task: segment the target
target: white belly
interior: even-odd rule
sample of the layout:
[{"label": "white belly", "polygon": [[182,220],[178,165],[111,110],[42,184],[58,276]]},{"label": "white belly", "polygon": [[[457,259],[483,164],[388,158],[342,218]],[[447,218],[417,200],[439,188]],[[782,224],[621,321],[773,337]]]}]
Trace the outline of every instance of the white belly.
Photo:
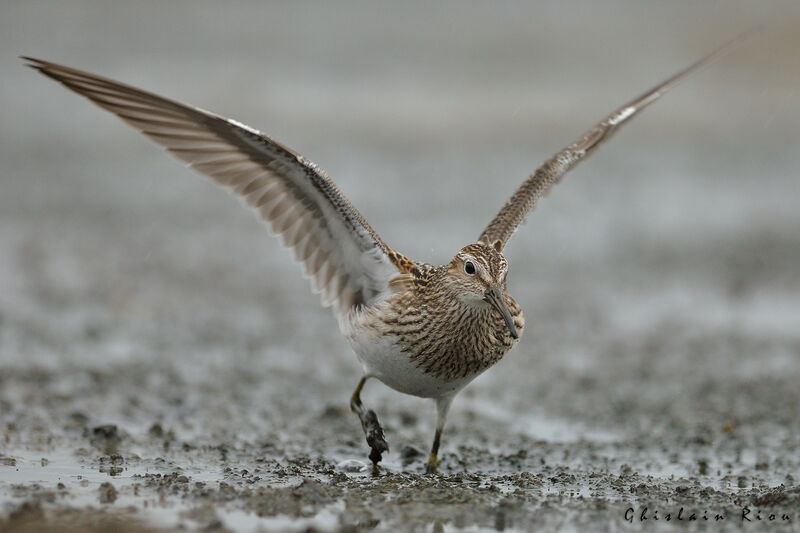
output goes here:
[{"label": "white belly", "polygon": [[392,335],[381,335],[374,329],[368,326],[368,318],[357,315],[352,315],[341,320],[340,327],[361,362],[365,375],[375,377],[388,386],[400,392],[426,398],[438,398],[454,394],[474,379],[476,374],[448,381],[426,373],[409,359],[408,355],[402,351]]}]

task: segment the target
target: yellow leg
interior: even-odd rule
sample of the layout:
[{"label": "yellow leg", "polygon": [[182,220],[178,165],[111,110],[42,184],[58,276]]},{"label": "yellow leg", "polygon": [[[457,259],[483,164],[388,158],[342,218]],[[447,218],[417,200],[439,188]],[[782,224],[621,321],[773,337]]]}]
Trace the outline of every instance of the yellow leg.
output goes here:
[{"label": "yellow leg", "polygon": [[426,473],[433,474],[437,472],[438,464],[438,451],[444,426],[446,422],[447,414],[454,396],[447,396],[436,399],[437,417],[437,421],[435,435],[428,461],[426,464]]},{"label": "yellow leg", "polygon": [[440,428],[437,428],[434,440],[427,464],[426,465],[426,473],[433,474],[437,472],[438,462],[438,451],[440,443],[442,431]]}]

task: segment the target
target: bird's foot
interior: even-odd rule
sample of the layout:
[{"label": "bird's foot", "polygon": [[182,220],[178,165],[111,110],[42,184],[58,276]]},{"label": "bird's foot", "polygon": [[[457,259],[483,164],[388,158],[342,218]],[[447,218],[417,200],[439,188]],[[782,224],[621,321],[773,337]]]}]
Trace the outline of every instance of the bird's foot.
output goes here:
[{"label": "bird's foot", "polygon": [[377,474],[378,470],[378,464],[382,459],[382,454],[389,451],[389,447],[384,437],[383,429],[378,420],[376,413],[370,409],[366,409],[358,399],[354,398],[351,402],[351,409],[359,416],[366,439],[366,441],[371,450],[369,456],[373,464],[373,474]]},{"label": "bird's foot", "polygon": [[376,469],[378,464],[382,459],[382,454],[389,451],[389,447],[384,437],[384,433],[376,414],[373,410],[366,410],[365,415],[361,419],[362,425],[365,435],[367,444],[371,449],[369,457]]},{"label": "bird's foot", "polygon": [[433,474],[437,473],[438,461],[437,454],[431,453],[428,460],[426,464],[426,474]]}]

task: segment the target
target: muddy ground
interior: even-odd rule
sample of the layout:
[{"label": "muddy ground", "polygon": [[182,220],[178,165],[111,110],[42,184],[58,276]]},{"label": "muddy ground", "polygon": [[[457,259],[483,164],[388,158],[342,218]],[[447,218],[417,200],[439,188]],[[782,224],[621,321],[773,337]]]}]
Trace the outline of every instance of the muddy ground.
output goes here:
[{"label": "muddy ground", "polygon": [[[426,6],[328,6],[172,3],[153,9],[88,2],[0,3],[0,70],[0,530],[232,531],[735,530],[798,531],[800,522],[800,185],[797,7],[788,4],[660,5],[576,3]],[[768,24],[765,35],[687,83],[638,119],[546,198],[508,247],[510,290],[526,312],[527,328],[519,347],[456,398],[445,433],[438,476],[422,473],[435,422],[433,405],[370,381],[362,398],[382,420],[391,449],[377,477],[366,469],[367,446],[347,402],[360,374],[330,312],[321,308],[287,254],[237,202],[175,163],[117,121],[22,66],[13,56],[27,54],[67,62],[229,115],[262,129],[323,165],[388,243],[414,258],[441,263],[475,237],[526,173],[604,113],[729,38],[759,22]]]}]

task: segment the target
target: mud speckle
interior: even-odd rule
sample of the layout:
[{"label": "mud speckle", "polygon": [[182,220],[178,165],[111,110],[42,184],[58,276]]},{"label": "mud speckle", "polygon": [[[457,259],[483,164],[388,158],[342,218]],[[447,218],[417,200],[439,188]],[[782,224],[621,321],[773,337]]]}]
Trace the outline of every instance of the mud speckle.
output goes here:
[{"label": "mud speckle", "polygon": [[91,430],[91,437],[90,441],[92,445],[108,454],[112,454],[116,452],[119,446],[121,439],[117,426],[112,424],[107,424],[94,427]]},{"label": "mud speckle", "polygon": [[118,493],[114,486],[109,482],[105,482],[100,485],[98,492],[98,499],[99,503],[104,504],[112,504],[116,501]]},{"label": "mud speckle", "polygon": [[401,459],[404,466],[407,466],[418,460],[418,459],[424,455],[422,451],[417,448],[417,447],[409,445],[405,445],[400,452]]}]

